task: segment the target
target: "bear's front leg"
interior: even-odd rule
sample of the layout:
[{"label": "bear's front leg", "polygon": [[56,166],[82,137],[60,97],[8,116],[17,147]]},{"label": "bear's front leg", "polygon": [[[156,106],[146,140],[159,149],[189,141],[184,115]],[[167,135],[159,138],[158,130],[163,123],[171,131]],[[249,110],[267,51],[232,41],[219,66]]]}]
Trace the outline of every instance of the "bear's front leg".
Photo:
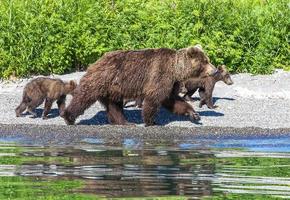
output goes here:
[{"label": "bear's front leg", "polygon": [[137,98],[135,102],[135,106],[139,108],[142,108],[143,98],[139,97],[141,98]]},{"label": "bear's front leg", "polygon": [[159,106],[158,104],[153,101],[150,100],[145,98],[143,104],[142,111],[143,119],[146,127],[147,126],[152,126],[157,124],[154,121],[155,114],[157,113]]},{"label": "bear's front leg", "polygon": [[145,126],[152,126],[157,124],[154,121],[155,114],[156,114],[163,101],[170,97],[171,95],[175,96],[175,90],[177,86],[179,85],[175,86],[176,84],[169,79],[165,76],[164,76],[156,82],[151,84],[147,86],[146,91],[144,95],[144,99],[142,109],[143,121],[144,119]]}]

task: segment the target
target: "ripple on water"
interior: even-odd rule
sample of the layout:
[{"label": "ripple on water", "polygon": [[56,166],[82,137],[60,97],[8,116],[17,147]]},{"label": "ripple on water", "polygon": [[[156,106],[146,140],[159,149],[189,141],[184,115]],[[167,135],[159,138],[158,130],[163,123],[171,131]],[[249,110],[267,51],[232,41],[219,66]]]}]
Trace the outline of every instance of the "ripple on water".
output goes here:
[{"label": "ripple on water", "polygon": [[[25,145],[17,139],[0,139],[0,198],[15,198],[26,197],[30,195],[43,195],[43,198],[55,198],[73,195],[77,195],[81,198],[86,199],[90,196],[125,197],[142,197],[146,196],[157,197],[180,196],[187,197],[223,199],[227,197],[234,199],[277,198],[290,198],[290,140],[286,137],[271,138],[221,138],[205,138],[183,141],[163,141],[159,142],[136,140],[132,138],[126,138],[115,143],[97,138],[85,138],[77,144],[66,146],[37,146]],[[11,193],[6,193],[9,186]],[[49,196],[53,193],[53,197]]]}]

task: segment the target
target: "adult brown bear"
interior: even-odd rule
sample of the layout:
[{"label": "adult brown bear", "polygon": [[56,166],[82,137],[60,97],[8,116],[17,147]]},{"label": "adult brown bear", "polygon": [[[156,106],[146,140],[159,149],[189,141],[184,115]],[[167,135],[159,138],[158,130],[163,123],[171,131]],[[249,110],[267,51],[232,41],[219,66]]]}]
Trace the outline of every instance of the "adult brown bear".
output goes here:
[{"label": "adult brown bear", "polygon": [[[175,107],[185,106],[187,111],[186,115],[188,115],[188,104],[182,100],[178,99],[178,106],[174,106],[176,102],[174,97],[172,97],[175,83],[183,81],[189,78],[205,76],[214,72],[214,68],[200,46],[195,46],[178,50],[164,48],[154,49],[132,50],[125,51],[121,50],[107,53],[87,69],[87,73],[81,78],[79,86],[75,90],[73,98],[68,107],[60,114],[65,120],[67,124],[74,124],[76,118],[85,111],[89,107],[98,100],[103,104],[106,109],[109,122],[113,124],[128,124],[123,113],[123,99],[135,99],[140,98],[144,99],[142,115],[146,126],[154,125],[154,117],[160,106],[162,105],[171,111],[178,113],[174,111]],[[199,119],[198,115],[192,108],[190,116],[194,119]]]}]

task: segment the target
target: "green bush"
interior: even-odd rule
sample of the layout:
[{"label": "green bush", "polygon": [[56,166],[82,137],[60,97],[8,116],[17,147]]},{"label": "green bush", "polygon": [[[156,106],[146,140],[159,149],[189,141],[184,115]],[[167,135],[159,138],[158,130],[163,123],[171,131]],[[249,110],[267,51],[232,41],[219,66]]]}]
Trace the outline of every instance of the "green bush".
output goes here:
[{"label": "green bush", "polygon": [[8,78],[10,75],[23,76],[34,74],[48,74],[55,73],[59,74],[84,69],[106,52],[118,49],[134,49],[160,47],[181,48],[198,43],[202,44],[215,65],[226,64],[232,72],[248,72],[256,74],[270,73],[276,68],[290,69],[289,64],[290,47],[289,43],[290,5],[289,0],[201,0],[118,0],[6,0],[0,0],[0,77]]}]

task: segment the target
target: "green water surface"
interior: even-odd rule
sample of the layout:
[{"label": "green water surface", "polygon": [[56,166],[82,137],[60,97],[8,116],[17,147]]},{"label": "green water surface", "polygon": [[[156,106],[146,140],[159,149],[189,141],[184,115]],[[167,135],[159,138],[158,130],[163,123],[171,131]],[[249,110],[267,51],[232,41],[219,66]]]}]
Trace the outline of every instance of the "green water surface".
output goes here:
[{"label": "green water surface", "polygon": [[252,150],[248,148],[219,148],[215,147],[195,148],[183,148],[181,143],[168,146],[164,144],[138,144],[131,141],[117,146],[111,146],[91,144],[80,144],[73,146],[28,146],[12,143],[1,143],[0,148],[0,199],[17,199],[21,200],[36,199],[62,200],[105,199],[111,198],[122,199],[193,199],[219,200],[226,199],[290,199],[290,152]]}]

